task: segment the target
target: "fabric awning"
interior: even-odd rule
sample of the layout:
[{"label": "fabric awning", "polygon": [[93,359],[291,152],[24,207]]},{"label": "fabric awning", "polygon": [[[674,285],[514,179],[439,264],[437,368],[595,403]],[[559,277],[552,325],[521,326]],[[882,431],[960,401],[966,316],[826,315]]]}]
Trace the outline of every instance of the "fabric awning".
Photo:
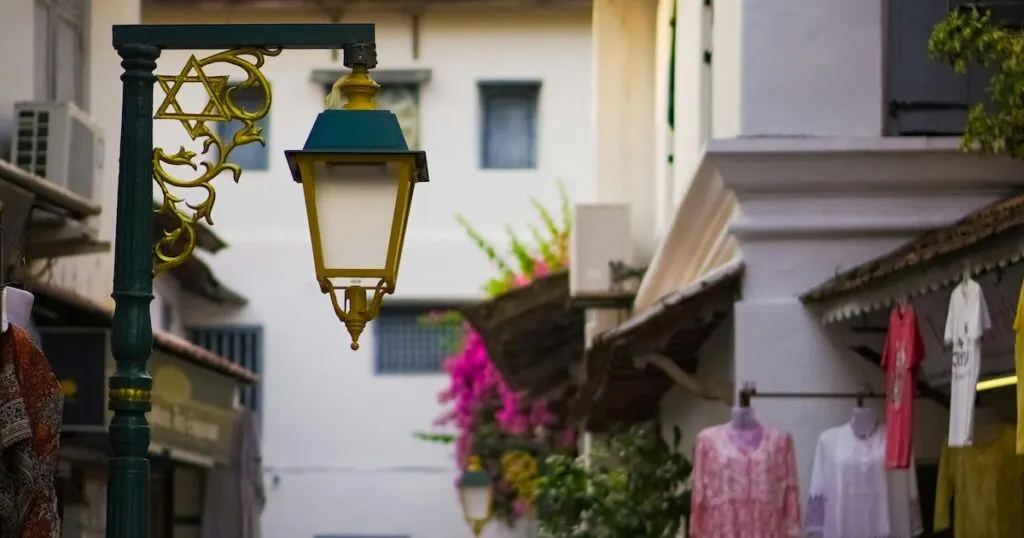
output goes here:
[{"label": "fabric awning", "polygon": [[654,417],[661,397],[672,384],[667,375],[637,361],[653,355],[668,359],[682,372],[692,374],[696,369],[698,352],[708,337],[732,312],[734,304],[740,295],[744,263],[738,259],[727,263],[687,286],[664,297],[644,313],[597,337],[585,355],[585,377],[570,407],[569,422],[577,425],[586,420],[587,431],[603,431],[614,425],[634,423]]},{"label": "fabric awning", "polygon": [[824,323],[834,323],[890,307],[902,297],[912,298],[955,285],[968,272],[975,276],[1020,262],[1024,257],[1024,194],[1016,194],[972,213],[951,225],[930,230],[917,239],[890,253],[846,271],[806,292],[801,298],[806,302],[820,304]]},{"label": "fabric awning", "polygon": [[639,288],[634,305],[634,313],[641,315],[664,297],[684,288],[712,270],[738,257],[738,248],[729,228],[737,207],[736,198],[723,182],[718,172],[704,154],[692,174],[690,182],[677,209],[670,228],[660,244]]}]

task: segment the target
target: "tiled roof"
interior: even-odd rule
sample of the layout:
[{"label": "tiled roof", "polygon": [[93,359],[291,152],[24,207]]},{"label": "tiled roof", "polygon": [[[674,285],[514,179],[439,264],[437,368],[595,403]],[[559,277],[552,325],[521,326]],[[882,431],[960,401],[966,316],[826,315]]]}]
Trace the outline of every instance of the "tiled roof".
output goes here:
[{"label": "tiled roof", "polygon": [[[153,330],[153,343],[155,347],[181,358],[231,376],[242,381],[250,383],[258,381],[258,377],[256,373],[185,339],[165,331]],[[113,310],[102,304],[68,289],[46,283],[29,281],[24,284],[29,291],[91,314],[96,318],[103,319],[108,326],[113,317]]]},{"label": "tiled roof", "polygon": [[821,301],[853,292],[901,272],[927,266],[931,261],[952,255],[1008,232],[1017,231],[1024,225],[1024,194],[1016,194],[968,215],[954,224],[927,232],[917,239],[890,253],[844,272],[805,293],[802,298],[806,301]]},{"label": "tiled roof", "polygon": [[578,424],[585,419],[588,431],[601,431],[654,418],[661,396],[673,385],[664,373],[648,367],[642,369],[635,366],[632,360],[654,353],[668,357],[685,373],[693,373],[697,365],[697,354],[708,337],[730,313],[740,292],[744,265],[739,259],[720,267],[694,284],[665,296],[649,310],[629,320],[618,327],[600,335],[586,352],[584,379],[570,405],[568,420],[570,424]]}]

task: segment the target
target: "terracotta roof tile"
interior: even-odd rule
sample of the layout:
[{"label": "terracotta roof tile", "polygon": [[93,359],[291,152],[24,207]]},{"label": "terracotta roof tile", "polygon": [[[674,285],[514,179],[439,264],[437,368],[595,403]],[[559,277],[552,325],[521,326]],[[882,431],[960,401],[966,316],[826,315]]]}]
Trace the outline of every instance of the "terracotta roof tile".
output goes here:
[{"label": "terracotta roof tile", "polygon": [[[229,359],[216,354],[183,338],[165,331],[153,330],[153,342],[155,347],[179,357],[231,376],[244,382],[252,383],[258,381],[257,373],[236,364]],[[113,317],[113,309],[71,290],[47,283],[37,282],[26,282],[26,289],[34,293],[47,296],[56,301],[62,302],[110,321]]]},{"label": "terracotta roof tile", "polygon": [[886,277],[905,270],[923,265],[938,257],[948,255],[1024,226],[1024,193],[1014,195],[972,213],[953,224],[928,231],[917,239],[890,253],[844,272],[805,293],[802,298],[807,301],[820,301],[857,290]]}]

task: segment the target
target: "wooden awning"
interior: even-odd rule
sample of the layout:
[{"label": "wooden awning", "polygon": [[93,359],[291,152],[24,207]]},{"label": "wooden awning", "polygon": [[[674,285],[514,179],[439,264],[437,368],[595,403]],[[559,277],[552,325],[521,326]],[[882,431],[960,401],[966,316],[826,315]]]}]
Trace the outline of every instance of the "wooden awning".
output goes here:
[{"label": "wooden awning", "polygon": [[805,302],[820,304],[825,323],[837,322],[890,307],[902,297],[911,298],[952,286],[967,272],[975,276],[1020,262],[1024,255],[1024,194],[1016,194],[972,213],[951,225],[930,230],[917,239],[890,253],[846,271],[806,292],[802,297]]},{"label": "wooden awning", "polygon": [[492,361],[511,389],[533,395],[546,395],[570,385],[573,380],[571,372],[582,360],[584,348],[584,313],[580,310],[571,308],[569,304],[569,274],[563,271],[538,279],[531,283],[464,310],[467,321],[480,333]]},{"label": "wooden awning", "polygon": [[586,353],[584,378],[571,404],[568,419],[570,424],[583,424],[587,430],[599,432],[655,418],[661,397],[677,378],[692,375],[696,370],[699,350],[710,335],[732,312],[741,290],[743,267],[742,260],[733,260],[690,285],[664,297],[644,313],[597,337]]}]

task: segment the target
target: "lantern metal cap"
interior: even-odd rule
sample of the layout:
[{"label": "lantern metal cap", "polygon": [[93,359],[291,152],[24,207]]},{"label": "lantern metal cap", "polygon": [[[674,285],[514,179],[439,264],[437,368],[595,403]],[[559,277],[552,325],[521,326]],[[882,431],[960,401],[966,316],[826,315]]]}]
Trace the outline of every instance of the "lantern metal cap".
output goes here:
[{"label": "lantern metal cap", "polygon": [[325,110],[318,115],[302,150],[286,150],[285,155],[294,181],[302,183],[296,159],[301,155],[320,154],[324,156],[333,155],[379,155],[383,156],[404,155],[411,155],[415,158],[416,172],[414,180],[418,182],[428,182],[429,178],[425,151],[410,151],[407,144],[396,116],[392,112],[384,110]]},{"label": "lantern metal cap", "polygon": [[466,470],[462,474],[459,480],[459,488],[485,487],[490,487],[492,483],[487,473],[482,469],[480,456],[470,456]]}]

